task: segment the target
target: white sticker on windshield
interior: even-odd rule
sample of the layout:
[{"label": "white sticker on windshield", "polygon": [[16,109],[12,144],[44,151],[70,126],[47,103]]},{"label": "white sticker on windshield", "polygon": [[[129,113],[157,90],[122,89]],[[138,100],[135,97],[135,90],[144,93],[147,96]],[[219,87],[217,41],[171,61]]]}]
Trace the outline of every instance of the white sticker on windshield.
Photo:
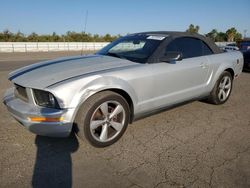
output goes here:
[{"label": "white sticker on windshield", "polygon": [[158,40],[162,40],[166,38],[167,37],[159,36],[148,36],[147,39]]}]

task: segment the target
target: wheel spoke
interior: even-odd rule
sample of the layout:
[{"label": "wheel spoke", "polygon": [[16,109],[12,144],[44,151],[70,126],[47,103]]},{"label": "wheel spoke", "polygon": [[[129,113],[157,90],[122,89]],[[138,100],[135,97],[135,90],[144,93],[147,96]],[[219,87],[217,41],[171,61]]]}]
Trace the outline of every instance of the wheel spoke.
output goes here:
[{"label": "wheel spoke", "polygon": [[110,123],[113,128],[117,131],[121,131],[122,127],[123,129],[123,124],[122,123],[114,122],[116,121],[111,121]]},{"label": "wheel spoke", "polygon": [[225,88],[225,86],[226,84],[228,79],[229,78],[225,77],[224,78],[222,83]]},{"label": "wheel spoke", "polygon": [[108,103],[106,102],[104,103],[100,106],[101,111],[106,118],[108,115]]},{"label": "wheel spoke", "polygon": [[219,88],[222,89],[223,88],[223,84],[222,81],[219,85]]},{"label": "wheel spoke", "polygon": [[225,85],[225,89],[230,89],[231,87],[231,83],[229,81],[229,83]]},{"label": "wheel spoke", "polygon": [[218,95],[218,96],[221,101],[222,95],[223,90],[221,88]]},{"label": "wheel spoke", "polygon": [[117,115],[123,111],[123,107],[121,105],[117,105],[117,106],[114,110],[110,115],[109,117],[112,118],[116,115]]},{"label": "wheel spoke", "polygon": [[108,138],[108,126],[106,123],[104,126],[103,124],[102,130],[100,136],[100,140],[102,141],[106,141]]},{"label": "wheel spoke", "polygon": [[222,90],[222,100],[225,100],[226,98],[226,94],[224,90]]},{"label": "wheel spoke", "polygon": [[94,130],[100,126],[106,121],[103,120],[94,120],[93,122],[92,120],[90,126],[92,130]]}]

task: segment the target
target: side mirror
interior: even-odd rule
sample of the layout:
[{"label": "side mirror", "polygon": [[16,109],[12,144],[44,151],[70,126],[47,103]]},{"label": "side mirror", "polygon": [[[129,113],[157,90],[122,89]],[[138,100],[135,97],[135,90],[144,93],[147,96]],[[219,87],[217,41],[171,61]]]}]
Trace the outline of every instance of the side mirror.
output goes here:
[{"label": "side mirror", "polygon": [[160,57],[160,61],[165,62],[179,61],[182,60],[182,53],[173,51],[171,51],[167,52],[161,59]]}]

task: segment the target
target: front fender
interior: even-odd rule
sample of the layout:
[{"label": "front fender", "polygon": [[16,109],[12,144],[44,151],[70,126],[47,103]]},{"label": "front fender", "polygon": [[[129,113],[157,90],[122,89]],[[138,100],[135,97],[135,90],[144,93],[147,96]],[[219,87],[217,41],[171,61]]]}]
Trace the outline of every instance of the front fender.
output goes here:
[{"label": "front fender", "polygon": [[71,102],[69,106],[72,108],[75,108],[75,113],[73,117],[74,118],[78,110],[83,103],[90,97],[99,92],[106,90],[117,89],[122,90],[127,93],[130,97],[134,106],[138,101],[137,95],[136,94],[134,90],[126,81],[119,78],[114,77],[110,76],[105,76],[107,77],[99,77],[93,80],[87,84],[82,87],[73,97]]},{"label": "front fender", "polygon": [[80,89],[78,93],[74,96],[74,101],[73,99],[70,106],[76,107],[79,106],[91,96],[101,91],[111,89],[118,89],[122,90],[127,93],[130,97],[133,103],[133,104],[137,103],[138,99],[134,90],[126,81],[119,78],[114,77],[110,76],[105,76],[107,77],[100,77],[90,82]]}]

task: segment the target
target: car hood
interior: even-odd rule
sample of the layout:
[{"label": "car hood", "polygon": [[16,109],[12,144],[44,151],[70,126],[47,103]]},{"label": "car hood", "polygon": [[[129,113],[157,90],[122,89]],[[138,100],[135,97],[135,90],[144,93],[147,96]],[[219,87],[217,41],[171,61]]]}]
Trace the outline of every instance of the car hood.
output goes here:
[{"label": "car hood", "polygon": [[108,56],[98,55],[88,55],[86,56],[78,56],[67,58],[59,59],[37,63],[19,69],[9,74],[9,80],[19,85],[26,87],[41,89],[41,88],[45,88],[58,82],[61,82],[68,79],[80,76],[96,74],[100,74],[103,71],[112,71],[118,69],[122,67],[129,67],[138,64],[127,60]]}]

